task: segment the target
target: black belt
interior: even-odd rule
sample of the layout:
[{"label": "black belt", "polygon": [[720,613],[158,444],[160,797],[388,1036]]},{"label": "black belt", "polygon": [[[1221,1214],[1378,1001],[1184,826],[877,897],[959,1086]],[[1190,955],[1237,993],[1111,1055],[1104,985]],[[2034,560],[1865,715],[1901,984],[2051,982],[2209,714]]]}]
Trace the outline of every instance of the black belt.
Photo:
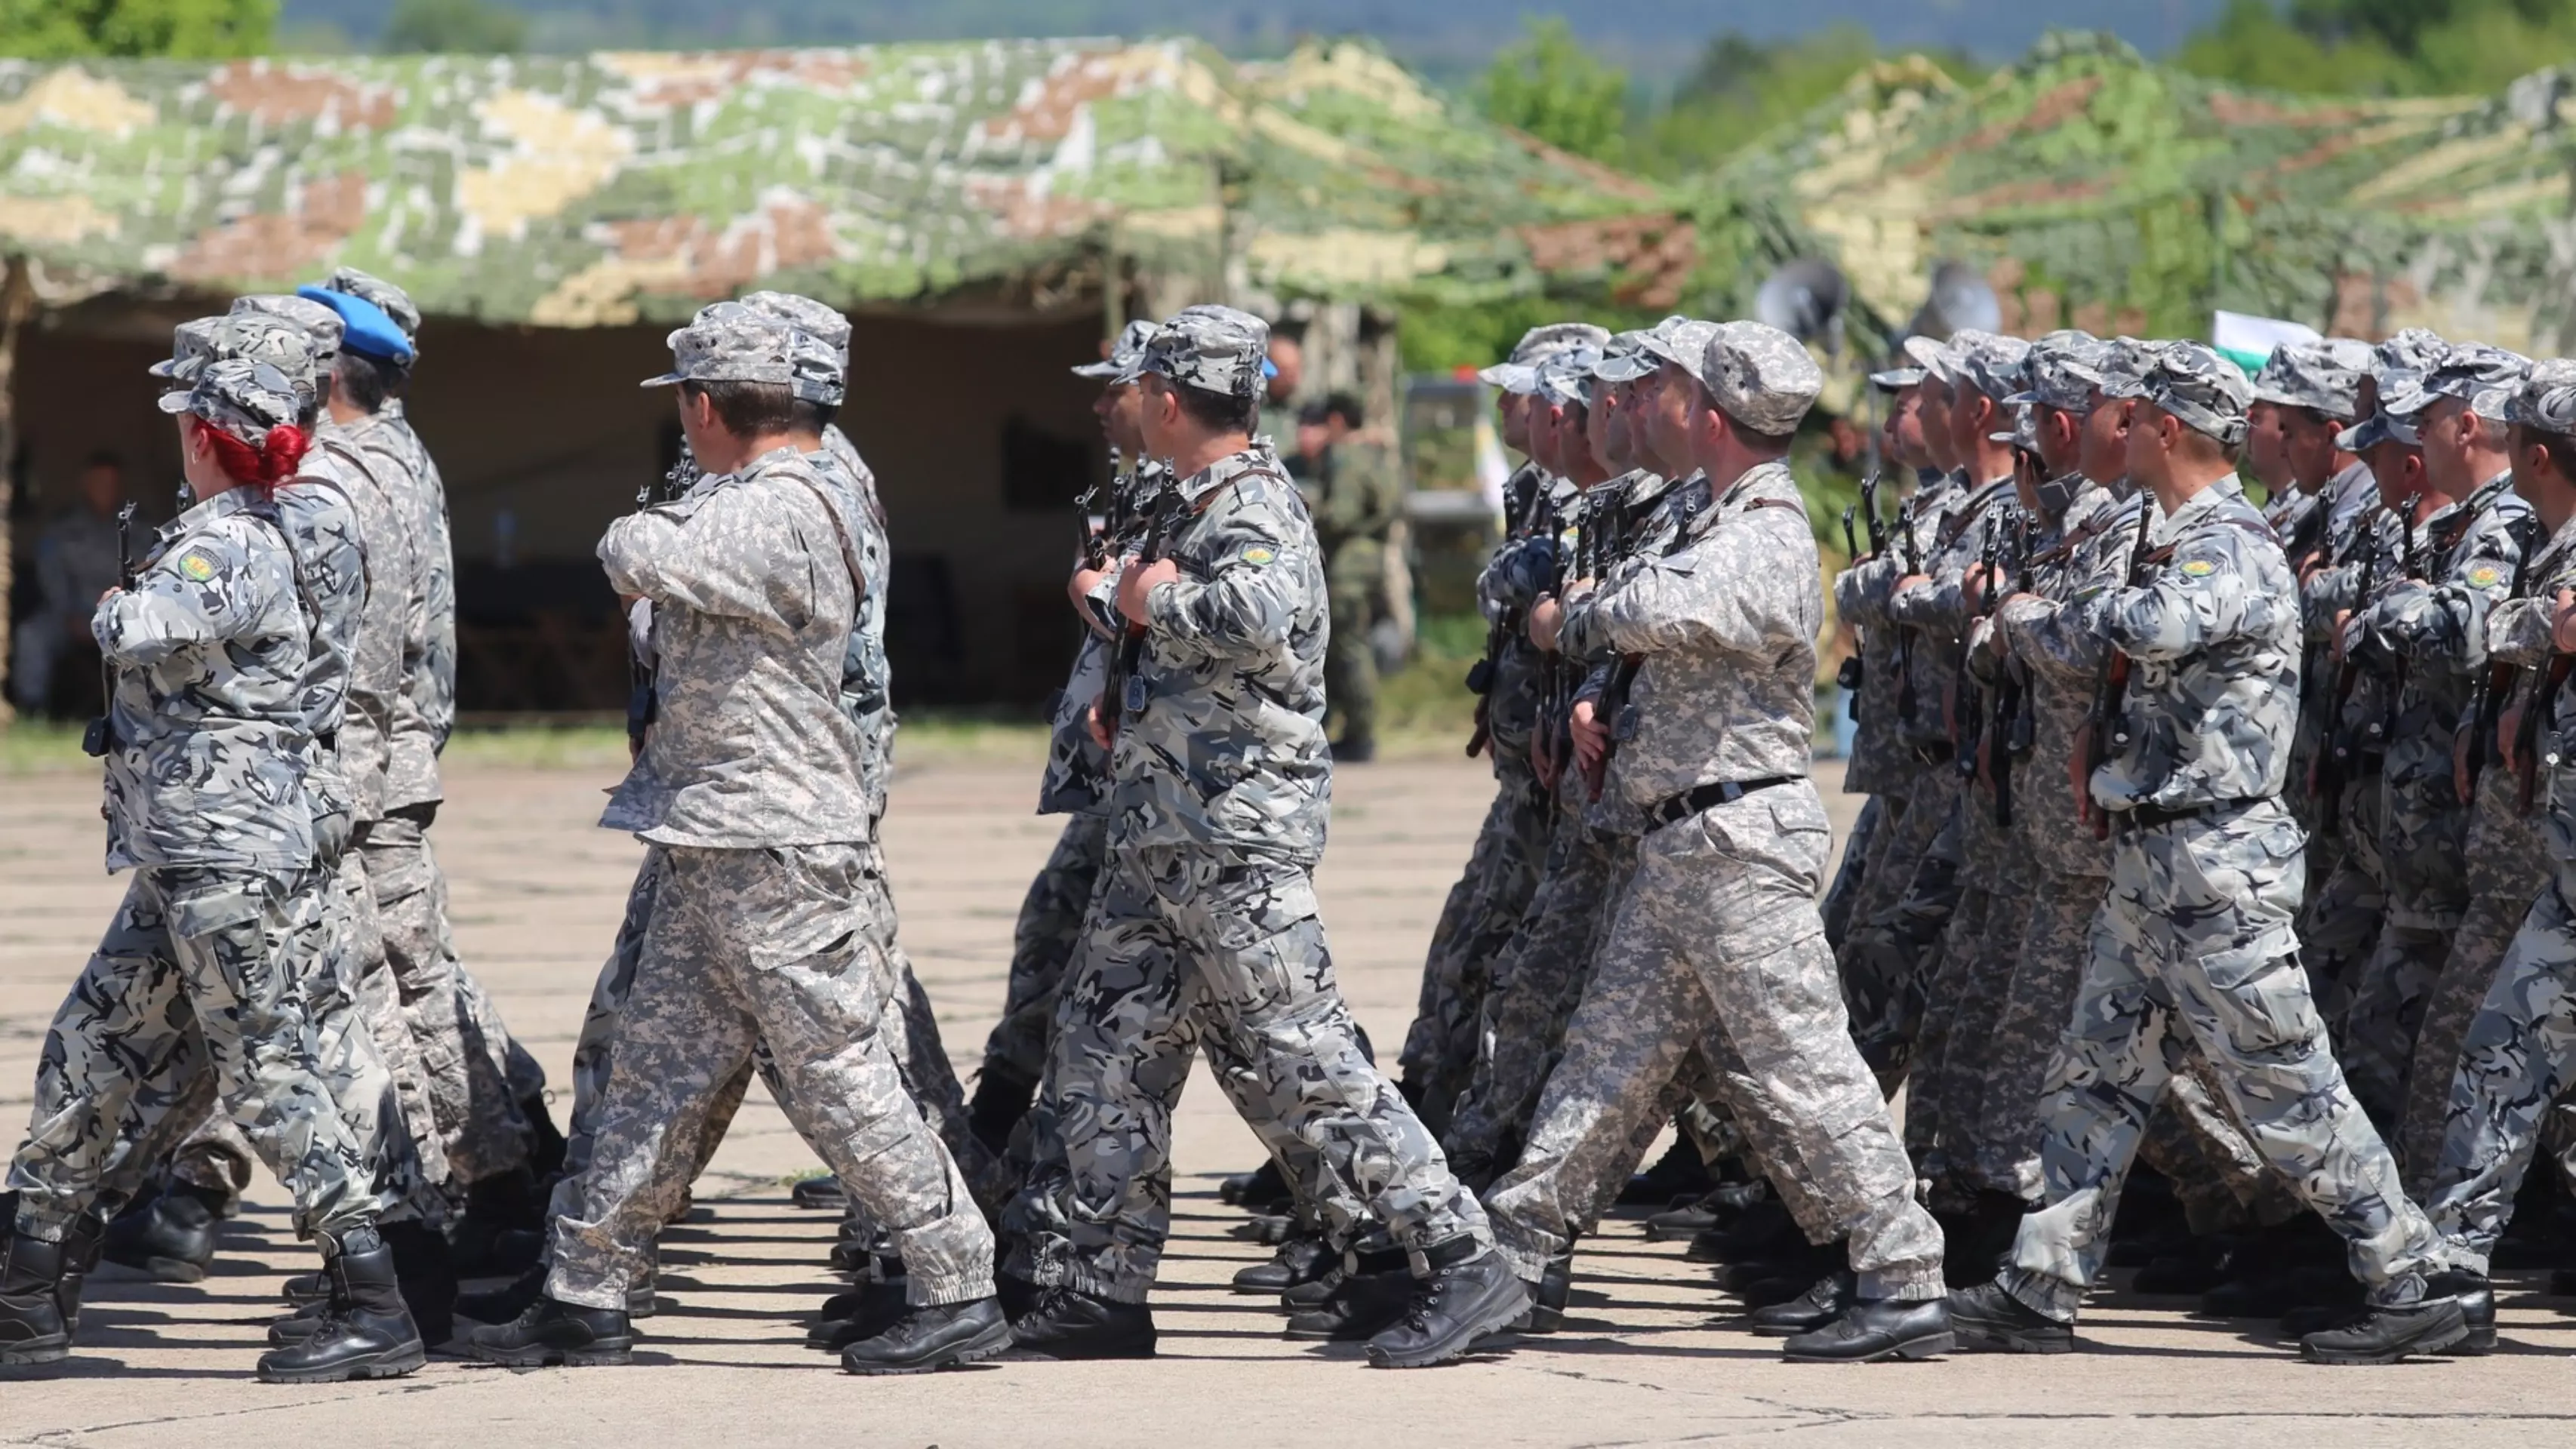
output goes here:
[{"label": "black belt", "polygon": [[1788,775],[1740,782],[1734,781],[1706,784],[1670,797],[1648,810],[1651,828],[1660,828],[1701,813],[1717,805],[1732,803],[1761,790],[1802,780],[1807,777]]},{"label": "black belt", "polygon": [[2260,803],[2257,797],[2242,797],[2185,807],[2171,808],[2139,805],[2122,812],[2112,812],[2114,822],[2133,830],[2142,830],[2229,813]]}]

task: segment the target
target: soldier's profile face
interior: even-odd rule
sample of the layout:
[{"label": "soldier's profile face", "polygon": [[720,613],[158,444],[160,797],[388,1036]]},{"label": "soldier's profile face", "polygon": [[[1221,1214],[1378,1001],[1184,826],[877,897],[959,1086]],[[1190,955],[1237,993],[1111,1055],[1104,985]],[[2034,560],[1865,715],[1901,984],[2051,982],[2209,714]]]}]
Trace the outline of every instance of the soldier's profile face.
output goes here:
[{"label": "soldier's profile face", "polygon": [[2422,491],[2424,476],[2424,459],[2420,449],[2391,440],[2384,440],[2373,445],[2364,458],[2373,475],[2382,504],[2393,510],[2404,510],[2410,499]]}]

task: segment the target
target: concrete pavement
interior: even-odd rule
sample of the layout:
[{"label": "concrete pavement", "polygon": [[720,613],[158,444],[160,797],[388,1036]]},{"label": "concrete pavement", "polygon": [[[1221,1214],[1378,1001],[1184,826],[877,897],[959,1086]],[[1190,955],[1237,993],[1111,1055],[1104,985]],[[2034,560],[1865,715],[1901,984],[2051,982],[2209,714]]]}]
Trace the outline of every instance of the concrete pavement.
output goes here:
[{"label": "concrete pavement", "polygon": [[[757,1089],[699,1189],[700,1214],[665,1237],[662,1310],[631,1369],[509,1372],[444,1360],[397,1384],[295,1389],[260,1386],[248,1376],[282,1275],[311,1265],[285,1229],[281,1193],[263,1181],[204,1286],[95,1282],[76,1356],[60,1375],[0,1369],[0,1445],[624,1445],[846,1442],[898,1445],[1577,1445],[1777,1442],[1815,1446],[2327,1443],[2471,1446],[2567,1443],[2576,1426],[2576,1320],[2525,1290],[2506,1296],[2503,1353],[2374,1372],[2301,1365],[2270,1336],[2185,1318],[2185,1301],[2106,1294],[2086,1316],[2083,1353],[2045,1361],[1963,1356],[1936,1364],[1843,1369],[1784,1366],[1674,1245],[1648,1245],[1630,1222],[1585,1245],[1567,1332],[1448,1370],[1401,1374],[1367,1371],[1354,1350],[1285,1344],[1268,1302],[1227,1292],[1227,1276],[1265,1252],[1228,1234],[1242,1217],[1214,1199],[1215,1179],[1254,1164],[1257,1147],[1215,1091],[1192,1090],[1178,1118],[1176,1237],[1156,1303],[1165,1355],[1149,1364],[1007,1363],[923,1378],[855,1380],[800,1346],[800,1316],[840,1286],[820,1270],[832,1223],[789,1207],[781,1184],[815,1162]],[[639,848],[591,826],[608,772],[458,769],[434,839],[451,875],[461,951],[558,1082]],[[1000,1002],[1014,910],[1057,824],[1030,816],[1034,763],[914,762],[899,780],[888,833],[906,944],[938,1006],[951,1053],[971,1066]],[[1439,759],[1344,770],[1321,894],[1345,990],[1373,1036],[1391,1050],[1411,1013],[1422,948],[1491,788],[1479,766]],[[93,776],[0,777],[0,1123],[14,1140],[48,1018],[120,893],[101,871]]]}]

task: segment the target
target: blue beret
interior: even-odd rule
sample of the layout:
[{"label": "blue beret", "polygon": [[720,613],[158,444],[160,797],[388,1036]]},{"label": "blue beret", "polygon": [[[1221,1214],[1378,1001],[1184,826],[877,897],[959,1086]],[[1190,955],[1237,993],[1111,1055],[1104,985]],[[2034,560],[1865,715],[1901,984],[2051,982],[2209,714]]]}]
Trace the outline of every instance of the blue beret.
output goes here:
[{"label": "blue beret", "polygon": [[341,349],[374,359],[409,366],[416,356],[413,348],[393,319],[377,305],[358,296],[308,284],[298,288],[296,295],[327,306],[340,315],[344,324]]}]

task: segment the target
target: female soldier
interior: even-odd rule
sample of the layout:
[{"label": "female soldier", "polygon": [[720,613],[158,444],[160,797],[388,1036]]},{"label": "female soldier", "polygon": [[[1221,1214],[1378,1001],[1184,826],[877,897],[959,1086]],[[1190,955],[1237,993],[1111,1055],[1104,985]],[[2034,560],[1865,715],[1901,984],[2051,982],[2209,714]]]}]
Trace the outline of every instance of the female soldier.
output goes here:
[{"label": "female soldier", "polygon": [[172,1057],[200,1054],[215,1073],[224,1107],[294,1196],[297,1232],[319,1238],[333,1298],[326,1328],[261,1358],[260,1377],[283,1383],[406,1375],[426,1360],[378,1228],[382,1186],[326,1090],[291,951],[301,912],[317,909],[313,813],[303,774],[309,740],[297,688],[312,647],[291,557],[270,495],[296,472],[308,444],[294,382],[269,363],[229,359],[206,366],[191,391],[161,400],[177,418],[192,506],[160,531],[154,555],[133,586],[102,598],[92,628],[116,678],[104,742],[109,869],[136,868],[125,901],[52,1024],[40,1062],[30,1129],[8,1175],[19,1202],[7,1268],[0,1272],[0,1363],[56,1362],[67,1355],[76,1321],[83,1242],[133,1094],[149,1080],[185,1079]]}]

